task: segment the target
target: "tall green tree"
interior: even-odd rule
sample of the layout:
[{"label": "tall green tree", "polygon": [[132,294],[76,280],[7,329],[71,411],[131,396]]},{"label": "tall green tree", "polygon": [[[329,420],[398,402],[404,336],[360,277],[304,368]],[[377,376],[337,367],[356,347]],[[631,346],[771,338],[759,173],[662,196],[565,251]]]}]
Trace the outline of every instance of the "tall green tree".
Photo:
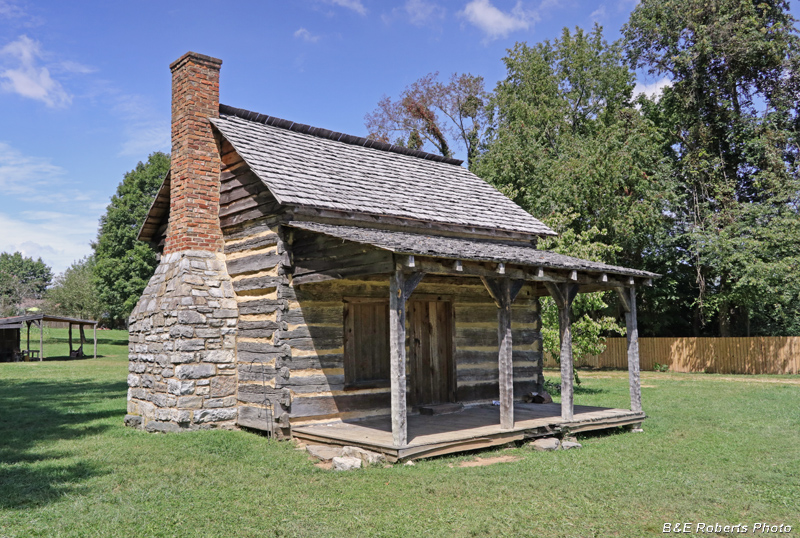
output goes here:
[{"label": "tall green tree", "polygon": [[137,235],[161,183],[169,169],[170,160],[167,154],[156,152],[150,155],[146,163],[139,162],[136,167],[125,175],[100,222],[97,240],[93,245],[96,265],[94,271],[96,287],[109,323],[115,325],[124,324],[145,288],[157,265],[155,252],[150,246],[136,240]]},{"label": "tall green tree", "polygon": [[[489,111],[491,122],[487,140],[474,168],[476,173],[494,185],[539,219],[558,224],[560,232],[582,240],[541,245],[565,253],[611,263],[658,271],[661,267],[654,267],[672,225],[671,208],[676,202],[663,149],[662,135],[657,127],[633,103],[634,74],[628,66],[620,43],[609,43],[603,39],[601,27],[595,26],[592,31],[563,29],[561,38],[532,45],[517,43],[504,60],[508,73],[498,84],[490,101]],[[649,290],[642,297],[642,333],[647,335],[647,320],[659,318],[648,313],[659,311],[671,301],[662,293]],[[578,317],[583,319],[584,314],[599,323],[607,316],[606,307],[617,300],[609,294],[598,298],[588,298]],[[585,252],[588,233],[601,249],[594,253]]]},{"label": "tall green tree", "polygon": [[94,276],[95,262],[93,256],[88,256],[75,262],[61,274],[56,277],[51,287],[47,290],[45,296],[47,305],[46,310],[50,313],[79,318],[97,320],[101,318],[103,313],[103,307],[96,289]]},{"label": "tall green tree", "polygon": [[681,252],[681,266],[692,268],[693,326],[694,334],[797,334],[800,323],[800,182],[798,178],[798,140],[800,89],[800,46],[794,20],[785,1],[719,0],[643,0],[634,10],[624,30],[628,55],[633,66],[673,81],[657,102],[643,103],[643,110],[665,133],[664,153],[669,156],[684,203],[673,208],[677,223],[673,233],[675,249]]},{"label": "tall green tree", "polygon": [[39,258],[35,260],[30,257],[25,257],[19,252],[12,253],[0,253],[0,315],[11,316],[21,314],[23,309],[22,304],[25,300],[36,299],[41,299],[46,289],[50,284],[53,275],[51,269]]},{"label": "tall green tree", "polygon": [[571,225],[576,234],[595,226],[600,232],[596,240],[620,247],[606,259],[641,268],[643,254],[657,245],[654,239],[670,223],[667,216],[671,197],[658,129],[633,106],[634,75],[627,66],[620,45],[604,41],[600,26],[588,33],[578,28],[573,32],[565,28],[560,39],[531,46],[519,42],[504,60],[509,74],[498,85],[490,102],[492,123],[487,144],[476,165],[476,172],[538,218],[543,219],[553,215],[574,214]]}]

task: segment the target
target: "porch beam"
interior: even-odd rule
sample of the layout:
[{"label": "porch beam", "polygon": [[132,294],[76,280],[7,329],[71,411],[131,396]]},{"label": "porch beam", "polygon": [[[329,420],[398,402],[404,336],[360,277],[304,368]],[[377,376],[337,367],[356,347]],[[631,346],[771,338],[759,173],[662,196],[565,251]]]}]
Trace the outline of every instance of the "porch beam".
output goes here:
[{"label": "porch beam", "polygon": [[498,307],[498,357],[500,416],[500,425],[502,430],[511,430],[514,426],[513,393],[513,364],[512,360],[513,344],[511,325],[511,307],[525,281],[507,278],[497,279],[492,279],[480,277]]},{"label": "porch beam", "polygon": [[390,343],[391,414],[393,445],[398,448],[407,445],[406,357],[406,332],[405,328],[406,308],[406,301],[424,276],[421,272],[413,273],[406,279],[402,264],[397,263],[390,279],[390,303],[389,307]]},{"label": "porch beam", "polygon": [[572,421],[574,416],[574,405],[573,384],[574,380],[573,357],[570,312],[572,303],[579,289],[579,285],[545,283],[546,286],[558,309],[560,340],[561,397],[562,421]]},{"label": "porch beam", "polygon": [[640,377],[640,368],[639,345],[636,300],[636,290],[634,286],[626,290],[628,296],[629,308],[625,315],[627,332],[627,347],[629,378],[629,383],[631,402],[631,410],[635,412],[642,412]]}]

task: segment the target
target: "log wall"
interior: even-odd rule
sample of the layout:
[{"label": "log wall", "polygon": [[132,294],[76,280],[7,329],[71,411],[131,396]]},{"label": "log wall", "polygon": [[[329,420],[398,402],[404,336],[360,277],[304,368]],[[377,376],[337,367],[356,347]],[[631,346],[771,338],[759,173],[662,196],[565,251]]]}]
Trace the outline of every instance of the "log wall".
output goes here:
[{"label": "log wall", "polygon": [[[355,418],[388,414],[390,409],[389,387],[351,389],[345,388],[343,346],[344,307],[342,299],[368,297],[389,298],[389,279],[387,275],[312,283],[285,290],[287,294],[294,293],[284,319],[288,322],[289,330],[282,334],[282,341],[291,348],[291,357],[292,425],[336,418]],[[497,400],[499,396],[498,378],[497,309],[478,278],[425,277],[409,300],[439,300],[452,302],[455,328],[453,341],[455,352],[457,401],[467,404]],[[520,398],[523,393],[537,390],[537,384],[541,382],[541,346],[538,302],[529,289],[523,289],[513,309],[514,369],[515,395]]]}]

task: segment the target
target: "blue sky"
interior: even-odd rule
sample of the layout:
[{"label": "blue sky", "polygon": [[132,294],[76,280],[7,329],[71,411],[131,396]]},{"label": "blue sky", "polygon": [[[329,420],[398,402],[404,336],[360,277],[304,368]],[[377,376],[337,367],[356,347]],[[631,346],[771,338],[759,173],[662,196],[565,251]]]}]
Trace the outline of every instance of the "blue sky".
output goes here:
[{"label": "blue sky", "polygon": [[[0,0],[0,250],[41,258],[58,273],[90,252],[99,219],[124,174],[154,151],[169,151],[170,91],[169,64],[188,50],[222,58],[221,103],[351,134],[365,136],[364,117],[384,94],[395,97],[407,84],[430,72],[467,72],[484,77],[489,90],[504,76],[503,55],[517,40],[532,43],[557,37],[564,26],[590,28],[596,21],[604,27],[607,39],[615,39],[637,0],[460,0],[456,1],[298,0],[290,2],[137,1],[120,2]],[[663,81],[642,79],[651,88]]]}]

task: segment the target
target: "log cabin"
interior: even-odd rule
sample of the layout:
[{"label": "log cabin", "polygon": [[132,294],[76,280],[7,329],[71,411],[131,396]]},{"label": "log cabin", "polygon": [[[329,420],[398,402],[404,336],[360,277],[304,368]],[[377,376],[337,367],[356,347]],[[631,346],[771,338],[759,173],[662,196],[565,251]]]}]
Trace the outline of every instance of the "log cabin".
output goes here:
[{"label": "log cabin", "polygon": [[[241,427],[322,443],[355,445],[383,452],[392,461],[484,447],[555,432],[640,425],[643,419],[639,384],[635,289],[659,275],[570,257],[538,249],[536,241],[555,232],[462,166],[460,161],[219,104],[220,60],[191,52],[172,63],[172,163],[138,236],[158,251],[160,263],[131,316],[127,424],[154,432]],[[575,294],[616,289],[625,308],[628,327],[631,409],[611,409],[574,406],[570,311]],[[562,394],[560,404],[524,404],[522,395],[543,392],[540,299],[553,296],[560,314]]]}]

